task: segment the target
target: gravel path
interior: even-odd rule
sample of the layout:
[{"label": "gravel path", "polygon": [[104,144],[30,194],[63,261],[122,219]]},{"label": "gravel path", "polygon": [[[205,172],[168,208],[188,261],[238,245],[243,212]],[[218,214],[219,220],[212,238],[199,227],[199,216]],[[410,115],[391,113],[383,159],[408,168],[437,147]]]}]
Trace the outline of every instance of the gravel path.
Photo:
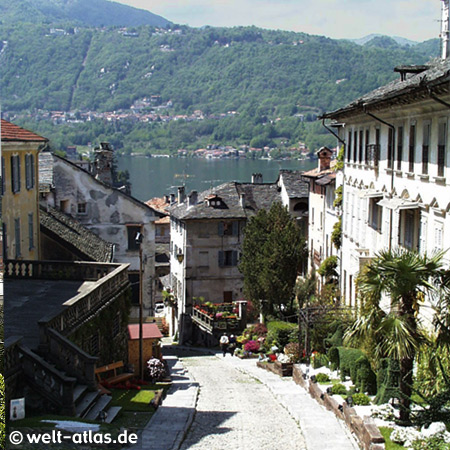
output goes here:
[{"label": "gravel path", "polygon": [[220,359],[213,356],[183,357],[183,364],[192,376],[200,384],[200,389],[194,421],[180,449],[228,450],[263,450],[276,448],[286,450],[306,449],[304,438],[298,425],[286,410],[277,401],[267,388],[258,381],[234,368]]}]

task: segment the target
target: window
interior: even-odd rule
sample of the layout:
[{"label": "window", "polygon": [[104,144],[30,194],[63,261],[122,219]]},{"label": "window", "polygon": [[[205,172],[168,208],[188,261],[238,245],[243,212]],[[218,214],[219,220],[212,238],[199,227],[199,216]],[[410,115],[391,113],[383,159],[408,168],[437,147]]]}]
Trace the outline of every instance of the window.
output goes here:
[{"label": "window", "polygon": [[1,178],[2,176],[1,183],[1,195],[3,195],[6,193],[5,174],[5,162],[4,157],[1,157]]},{"label": "window", "polygon": [[350,130],[348,133],[347,151],[347,161],[350,161],[351,159],[352,141],[352,133]]},{"label": "window", "polygon": [[11,177],[12,193],[16,193],[20,191],[21,184],[20,175],[20,159],[19,155],[15,155],[11,156]]},{"label": "window", "polygon": [[233,250],[230,250],[226,251],[219,251],[218,257],[219,261],[219,267],[225,267],[236,266],[238,261],[238,252]]},{"label": "window", "polygon": [[431,124],[428,122],[424,124],[423,128],[423,132],[422,155],[422,172],[423,176],[428,174],[429,152],[430,135],[431,129]]},{"label": "window", "polygon": [[437,158],[437,162],[438,168],[437,166],[438,174],[437,172],[438,177],[444,177],[445,156],[446,150],[447,126],[447,122],[440,122],[438,128],[438,145]]},{"label": "window", "polygon": [[134,305],[139,305],[139,294],[140,276],[139,272],[128,272],[128,276],[131,287],[131,303]]},{"label": "window", "polygon": [[141,233],[141,225],[127,225],[128,246],[128,250],[139,250],[139,245],[140,244],[136,243],[136,239],[137,233]]},{"label": "window", "polygon": [[15,257],[16,259],[20,257],[21,255],[21,247],[20,218],[18,218],[14,220],[15,234]]},{"label": "window", "polygon": [[402,166],[403,150],[403,126],[399,126],[397,132],[397,170],[401,171]]},{"label": "window", "polygon": [[412,173],[414,172],[415,155],[416,137],[416,128],[415,124],[410,125],[409,142],[409,172]]},{"label": "window", "polygon": [[353,160],[356,164],[357,160],[357,153],[358,135],[357,131],[354,131],[354,135],[353,150]]},{"label": "window", "polygon": [[378,203],[383,197],[375,197],[369,199],[369,226],[375,230],[381,233],[382,221],[382,213],[383,209]]},{"label": "window", "polygon": [[420,225],[419,218],[419,213],[417,209],[413,209],[400,210],[400,223],[399,244],[404,247],[410,250],[418,250],[419,244]]},{"label": "window", "polygon": [[235,221],[231,222],[219,222],[218,227],[218,232],[219,236],[225,236],[238,235],[239,231],[239,222]]},{"label": "window", "polygon": [[363,130],[360,130],[359,135],[359,163],[362,163],[363,157],[363,138],[364,134]]},{"label": "window", "polygon": [[437,222],[435,223],[434,250],[435,252],[439,252],[443,250],[443,236],[444,228],[443,223]]},{"label": "window", "polygon": [[32,154],[26,154],[25,157],[25,165],[26,185],[26,189],[29,190],[33,189],[35,184],[35,172],[34,155]]},{"label": "window", "polygon": [[87,206],[86,202],[81,202],[77,204],[77,213],[80,214],[86,214],[87,212]]},{"label": "window", "polygon": [[223,299],[224,303],[231,303],[233,300],[233,292],[231,291],[224,291],[223,294]]},{"label": "window", "polygon": [[70,214],[70,201],[68,200],[61,200],[60,203],[60,210],[65,213],[68,214]]},{"label": "window", "polygon": [[89,354],[93,356],[94,356],[98,355],[99,351],[99,335],[100,334],[96,333],[91,336],[89,346]]},{"label": "window", "polygon": [[389,127],[388,137],[387,154],[387,167],[392,169],[393,165],[392,166],[393,150],[394,141],[393,143],[394,136],[393,129]]},{"label": "window", "polygon": [[33,213],[29,213],[28,216],[28,224],[29,244],[29,250],[32,250],[34,247],[34,224]]},{"label": "window", "polygon": [[365,136],[365,153],[364,158],[366,166],[367,165],[369,164],[369,148],[370,134],[370,130],[368,129],[366,129]]}]

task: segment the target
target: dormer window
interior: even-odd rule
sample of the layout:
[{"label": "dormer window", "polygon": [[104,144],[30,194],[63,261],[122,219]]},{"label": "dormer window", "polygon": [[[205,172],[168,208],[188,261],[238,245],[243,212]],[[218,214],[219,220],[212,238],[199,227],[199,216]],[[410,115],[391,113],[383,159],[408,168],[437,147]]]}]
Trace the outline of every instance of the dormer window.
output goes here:
[{"label": "dormer window", "polygon": [[210,196],[206,198],[207,207],[208,206],[216,208],[223,206],[222,199],[216,195],[210,195]]}]

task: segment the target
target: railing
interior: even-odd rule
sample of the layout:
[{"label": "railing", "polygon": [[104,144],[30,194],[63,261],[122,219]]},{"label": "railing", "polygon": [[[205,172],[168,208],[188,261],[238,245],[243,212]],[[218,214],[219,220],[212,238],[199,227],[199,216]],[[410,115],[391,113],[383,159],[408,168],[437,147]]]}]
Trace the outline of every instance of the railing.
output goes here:
[{"label": "railing", "polygon": [[116,270],[119,264],[110,263],[84,262],[48,261],[13,260],[6,260],[5,267],[4,277],[11,279],[34,279],[61,280],[72,281],[70,280],[96,281],[104,277],[110,273]]},{"label": "railing", "polygon": [[[122,294],[129,285],[128,274],[128,264],[114,264],[114,270],[98,281],[84,292],[80,293],[64,303],[65,309],[57,315],[52,315],[45,317],[39,321],[41,329],[48,328],[52,328],[65,336],[69,334],[99,311],[116,300],[117,297]],[[41,332],[41,342],[46,342],[46,336]]]},{"label": "railing", "polygon": [[76,382],[76,378],[66,376],[53,367],[42,358],[26,347],[20,345],[19,350],[22,357],[22,370],[28,382],[34,390],[42,395],[46,399],[58,407],[62,414],[67,415],[75,415],[74,394],[74,387]]},{"label": "railing", "polygon": [[50,328],[46,328],[45,333],[46,331],[48,346],[48,359],[55,363],[58,367],[77,378],[78,382],[85,384],[91,388],[95,388],[96,384],[95,375],[95,365],[98,358],[90,355],[86,353],[73,343],[55,330]]},{"label": "railing", "polygon": [[194,307],[192,314],[192,319],[210,332],[213,332],[214,330],[223,331],[233,331],[237,330],[241,328],[241,321],[236,317],[229,317],[217,318],[215,314],[211,317],[212,313],[202,311],[198,307]]}]

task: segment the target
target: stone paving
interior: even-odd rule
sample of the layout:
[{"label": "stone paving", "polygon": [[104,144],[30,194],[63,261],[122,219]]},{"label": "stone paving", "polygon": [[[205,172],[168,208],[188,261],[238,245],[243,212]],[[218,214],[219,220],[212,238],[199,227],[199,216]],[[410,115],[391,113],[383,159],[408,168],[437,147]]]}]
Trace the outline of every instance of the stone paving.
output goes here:
[{"label": "stone paving", "polygon": [[236,369],[225,361],[214,356],[198,356],[194,357],[183,358],[183,363],[188,371],[199,384],[200,390],[196,410],[195,419],[180,449],[215,450],[234,450],[238,449],[252,450],[271,449],[275,446],[281,449],[291,450],[306,449],[305,441],[299,426],[290,415],[287,410],[282,407],[265,385],[261,383],[254,378]]},{"label": "stone paving", "polygon": [[173,385],[163,403],[144,430],[137,444],[131,450],[176,450],[180,449],[215,450],[263,450],[276,448],[282,450],[300,449],[315,450],[355,450],[359,448],[349,430],[330,412],[313,400],[305,390],[294,383],[290,377],[282,378],[270,372],[258,368],[254,359],[241,360],[236,357],[226,356],[203,349],[180,348],[167,346],[163,351],[171,369]]}]

